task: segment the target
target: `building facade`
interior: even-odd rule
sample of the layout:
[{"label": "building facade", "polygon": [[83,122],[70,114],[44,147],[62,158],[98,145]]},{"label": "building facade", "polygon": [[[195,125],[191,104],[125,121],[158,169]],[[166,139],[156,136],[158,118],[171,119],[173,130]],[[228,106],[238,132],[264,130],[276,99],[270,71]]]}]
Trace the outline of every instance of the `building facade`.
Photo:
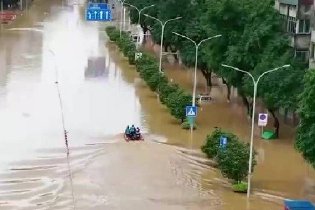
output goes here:
[{"label": "building facade", "polygon": [[[290,38],[290,44],[294,49],[296,57],[301,60],[307,63],[307,62],[312,63],[314,59],[314,53],[312,41],[313,39],[315,42],[315,31],[314,12],[314,0],[275,0],[275,7],[279,12],[283,20],[283,30],[289,34]],[[312,40],[312,31],[314,37]]]}]

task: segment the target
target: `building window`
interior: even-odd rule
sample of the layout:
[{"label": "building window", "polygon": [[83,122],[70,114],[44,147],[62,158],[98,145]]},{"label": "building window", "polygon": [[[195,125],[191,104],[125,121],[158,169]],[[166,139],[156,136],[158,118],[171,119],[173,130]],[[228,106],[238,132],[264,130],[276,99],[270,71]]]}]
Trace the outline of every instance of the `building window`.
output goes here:
[{"label": "building window", "polygon": [[295,35],[296,31],[296,18],[292,17],[288,17],[287,32],[294,33]]},{"label": "building window", "polygon": [[309,51],[307,50],[296,50],[295,53],[295,57],[300,60],[306,62],[308,61],[309,57]]},{"label": "building window", "polygon": [[311,53],[311,58],[314,59],[315,59],[315,44],[313,43],[312,42]]},{"label": "building window", "polygon": [[[311,9],[311,5],[302,5],[304,6],[304,10],[302,10],[306,13],[310,11]],[[312,4],[313,4],[313,3],[312,2]]]},{"label": "building window", "polygon": [[297,32],[302,33],[310,33],[310,20],[306,19],[304,20],[299,20],[299,31]]}]

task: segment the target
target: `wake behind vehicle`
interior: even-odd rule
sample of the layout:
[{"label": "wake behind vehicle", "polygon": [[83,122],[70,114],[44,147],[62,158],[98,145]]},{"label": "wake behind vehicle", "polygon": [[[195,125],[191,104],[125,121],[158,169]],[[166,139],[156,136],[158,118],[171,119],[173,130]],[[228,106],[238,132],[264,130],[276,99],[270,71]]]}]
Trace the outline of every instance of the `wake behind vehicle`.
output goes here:
[{"label": "wake behind vehicle", "polygon": [[124,136],[124,137],[127,142],[130,141],[137,141],[144,140],[139,128],[138,126],[137,128],[133,125],[129,127],[129,125],[128,125],[125,131]]}]

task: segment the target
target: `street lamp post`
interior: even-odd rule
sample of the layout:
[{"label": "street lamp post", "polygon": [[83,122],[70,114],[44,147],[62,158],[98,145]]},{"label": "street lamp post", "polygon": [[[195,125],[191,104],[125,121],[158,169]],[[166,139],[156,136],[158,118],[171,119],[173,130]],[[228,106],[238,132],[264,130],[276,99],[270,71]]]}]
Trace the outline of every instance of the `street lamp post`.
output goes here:
[{"label": "street lamp post", "polygon": [[124,4],[129,6],[137,10],[138,14],[138,22],[137,20],[139,26],[140,24],[141,14],[143,10],[147,9],[151,7],[155,6],[155,4],[153,4],[149,6],[144,7],[141,9],[140,9],[137,7],[133,5],[128,3],[124,3]]},{"label": "street lamp post", "polygon": [[196,94],[197,78],[197,73],[198,57],[198,50],[201,44],[206,41],[211,40],[211,39],[220,37],[223,35],[218,35],[207,38],[202,40],[197,44],[195,41],[188,37],[178,33],[174,32],[173,33],[175,34],[184,38],[185,38],[190,41],[195,45],[195,65],[194,74],[194,78],[193,93],[192,106],[195,106]]},{"label": "street lamp post", "polygon": [[251,73],[250,73],[246,71],[239,69],[235,67],[223,64],[222,65],[222,66],[228,68],[233,69],[240,72],[245,73],[250,76],[253,82],[254,87],[253,94],[252,116],[251,127],[250,146],[249,169],[248,167],[248,184],[247,193],[247,197],[248,199],[250,195],[251,179],[252,169],[253,149],[253,141],[255,117],[255,109],[257,90],[258,84],[261,78],[267,74],[281,69],[290,67],[290,65],[284,65],[265,72],[260,75],[256,81],[254,77]]},{"label": "street lamp post", "polygon": [[122,21],[123,17],[124,3],[126,0],[120,0],[121,6],[121,10],[120,25],[120,36],[121,38],[122,30],[122,24],[123,22]]},{"label": "street lamp post", "polygon": [[161,33],[160,50],[159,67],[159,72],[163,73],[162,72],[162,59],[163,47],[164,31],[166,24],[171,21],[177,20],[182,18],[183,17],[178,17],[167,20],[163,23],[162,21],[157,18],[151,16],[147,14],[144,14],[144,15],[157,21],[161,24],[162,29]]}]

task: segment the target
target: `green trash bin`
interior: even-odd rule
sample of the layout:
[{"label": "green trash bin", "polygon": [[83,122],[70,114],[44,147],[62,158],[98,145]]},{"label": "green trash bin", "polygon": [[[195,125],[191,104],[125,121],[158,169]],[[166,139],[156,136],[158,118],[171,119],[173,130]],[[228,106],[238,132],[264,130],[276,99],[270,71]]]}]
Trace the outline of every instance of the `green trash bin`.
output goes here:
[{"label": "green trash bin", "polygon": [[261,139],[270,140],[276,139],[276,135],[274,131],[267,130],[263,132],[261,136],[263,138]]}]

